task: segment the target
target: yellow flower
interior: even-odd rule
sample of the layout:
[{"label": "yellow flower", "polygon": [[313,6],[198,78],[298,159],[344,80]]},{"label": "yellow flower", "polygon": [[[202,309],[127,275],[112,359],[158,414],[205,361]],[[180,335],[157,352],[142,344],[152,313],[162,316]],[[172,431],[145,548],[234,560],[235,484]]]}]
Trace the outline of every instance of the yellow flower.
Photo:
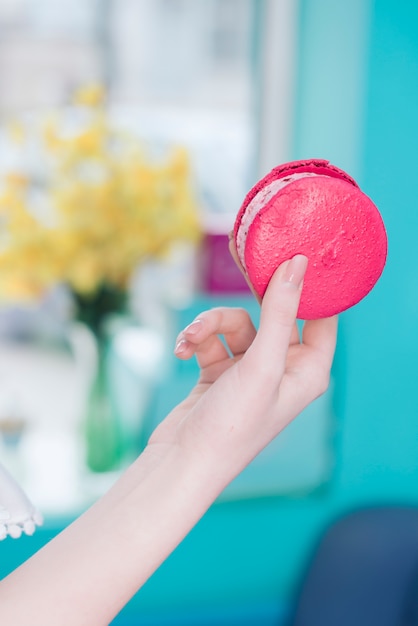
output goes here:
[{"label": "yellow flower", "polygon": [[19,172],[10,172],[5,175],[4,179],[6,187],[10,188],[17,191],[25,191],[29,185],[29,181],[28,177]]},{"label": "yellow flower", "polygon": [[42,133],[42,138],[46,147],[48,151],[55,152],[63,147],[64,143],[63,139],[60,136],[58,127],[57,122],[55,118],[50,115],[45,121],[43,126]]},{"label": "yellow flower", "polygon": [[110,122],[103,107],[104,93],[100,85],[90,85],[76,94],[75,101],[90,108],[79,132],[70,134],[58,116],[47,118],[42,130],[42,139],[50,168],[48,181],[44,189],[46,202],[53,208],[53,220],[46,225],[38,220],[31,204],[34,182],[16,172],[3,179],[0,198],[0,212],[3,229],[0,252],[0,292],[36,294],[58,282],[68,283],[77,293],[93,293],[104,285],[125,286],[138,265],[147,259],[165,255],[178,240],[197,242],[200,236],[199,212],[193,186],[191,167],[187,150],[179,146],[159,162],[149,159],[138,139],[128,133],[117,131]]},{"label": "yellow flower", "polygon": [[98,155],[102,153],[104,149],[104,142],[106,138],[103,127],[100,122],[95,124],[69,142],[74,151],[73,158],[79,158]]},{"label": "yellow flower", "polygon": [[21,145],[25,142],[26,136],[26,132],[24,127],[22,123],[17,120],[12,120],[7,124],[6,130],[11,140],[16,144]]},{"label": "yellow flower", "polygon": [[79,105],[94,107],[104,103],[105,97],[105,92],[104,87],[98,83],[94,83],[89,85],[82,87],[75,93],[74,98],[74,104]]}]

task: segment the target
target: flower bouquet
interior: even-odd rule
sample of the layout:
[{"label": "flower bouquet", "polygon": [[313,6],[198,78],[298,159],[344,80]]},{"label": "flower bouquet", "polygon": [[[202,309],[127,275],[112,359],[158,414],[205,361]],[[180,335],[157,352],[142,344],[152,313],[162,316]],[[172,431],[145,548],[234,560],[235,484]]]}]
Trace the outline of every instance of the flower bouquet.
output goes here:
[{"label": "flower bouquet", "polygon": [[[104,349],[104,322],[110,313],[124,312],[131,276],[143,262],[168,255],[173,244],[180,241],[197,242],[201,234],[199,210],[193,187],[192,175],[187,150],[178,146],[159,159],[153,158],[134,134],[115,128],[107,111],[105,94],[101,87],[92,85],[78,91],[70,108],[33,122],[12,122],[6,130],[22,156],[22,166],[6,169],[0,177],[0,297],[5,301],[26,301],[39,298],[58,285],[65,285],[71,294],[75,317],[89,327],[96,337],[100,356]],[[116,435],[100,438],[109,409],[108,405],[87,417],[88,465],[95,470],[111,469],[117,462],[118,452],[108,452],[115,445]],[[94,393],[97,397],[96,405],[104,404],[105,394],[104,372],[99,358],[97,384]],[[29,154],[35,155],[29,168],[24,158]]]}]

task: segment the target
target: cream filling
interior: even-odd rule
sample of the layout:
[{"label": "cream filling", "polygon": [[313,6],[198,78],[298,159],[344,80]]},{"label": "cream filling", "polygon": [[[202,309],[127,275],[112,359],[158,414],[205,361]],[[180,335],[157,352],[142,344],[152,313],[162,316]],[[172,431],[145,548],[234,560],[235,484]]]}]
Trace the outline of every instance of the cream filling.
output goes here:
[{"label": "cream filling", "polygon": [[262,207],[275,195],[284,188],[293,182],[302,178],[324,176],[324,175],[311,172],[305,172],[301,173],[295,173],[273,181],[264,187],[258,192],[247,206],[238,228],[236,240],[237,249],[237,253],[242,266],[247,271],[245,260],[245,246],[247,234],[255,218]]}]

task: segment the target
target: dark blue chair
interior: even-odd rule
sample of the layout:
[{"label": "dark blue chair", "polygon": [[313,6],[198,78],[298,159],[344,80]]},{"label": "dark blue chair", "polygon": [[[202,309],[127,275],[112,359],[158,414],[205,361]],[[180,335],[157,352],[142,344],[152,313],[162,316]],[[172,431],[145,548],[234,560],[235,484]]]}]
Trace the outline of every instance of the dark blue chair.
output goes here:
[{"label": "dark blue chair", "polygon": [[418,626],[418,508],[391,506],[370,508],[350,513],[331,525],[320,540],[307,569],[295,602],[295,611],[289,626]]}]

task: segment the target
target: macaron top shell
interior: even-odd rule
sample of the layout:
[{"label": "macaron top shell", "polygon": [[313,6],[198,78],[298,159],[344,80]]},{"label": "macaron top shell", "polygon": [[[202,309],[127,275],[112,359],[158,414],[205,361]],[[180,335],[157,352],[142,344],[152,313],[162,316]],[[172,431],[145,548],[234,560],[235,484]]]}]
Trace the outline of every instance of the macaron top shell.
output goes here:
[{"label": "macaron top shell", "polygon": [[[248,193],[235,222],[234,233],[242,264],[256,293],[262,297],[275,270],[281,263],[297,254],[304,254],[309,258],[298,313],[300,319],[316,319],[340,313],[357,303],[369,293],[383,272],[387,254],[387,236],[379,211],[369,197],[360,190],[356,182],[346,173],[323,160],[312,160],[289,163],[276,168],[265,177]],[[249,222],[246,213],[252,206],[254,214]],[[275,193],[275,187],[280,189]]]}]

